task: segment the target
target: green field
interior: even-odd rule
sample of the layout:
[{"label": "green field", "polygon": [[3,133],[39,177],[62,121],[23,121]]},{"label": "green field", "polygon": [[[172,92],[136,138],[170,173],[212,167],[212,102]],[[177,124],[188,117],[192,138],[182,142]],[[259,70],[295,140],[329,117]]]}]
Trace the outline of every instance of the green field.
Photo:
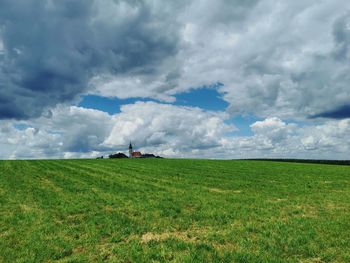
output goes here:
[{"label": "green field", "polygon": [[111,160],[54,160],[32,161],[0,161],[0,262],[166,262],[170,261],[179,262],[350,262],[350,167],[346,166],[248,161],[230,161],[155,159]]}]

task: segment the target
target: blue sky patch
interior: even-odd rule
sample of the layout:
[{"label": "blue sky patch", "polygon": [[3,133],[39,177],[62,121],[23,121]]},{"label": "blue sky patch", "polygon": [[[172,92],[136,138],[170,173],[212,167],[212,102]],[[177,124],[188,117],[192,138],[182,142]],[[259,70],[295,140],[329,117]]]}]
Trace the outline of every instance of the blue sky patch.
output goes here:
[{"label": "blue sky patch", "polygon": [[15,123],[17,124],[13,124],[13,127],[18,130],[19,130],[23,131],[21,130],[26,130],[26,129],[31,127],[31,126],[26,124],[20,123]]},{"label": "blue sky patch", "polygon": [[183,106],[198,107],[205,110],[216,111],[225,111],[229,104],[222,99],[222,95],[214,88],[208,87],[203,87],[205,88],[194,89],[187,92],[175,95],[176,101],[173,105]]},{"label": "blue sky patch", "polygon": [[[223,100],[220,93],[214,88],[218,86],[217,84],[215,87],[207,87],[195,89],[182,93],[175,95],[176,101],[172,105],[182,106],[197,107],[205,110],[216,111],[223,111],[228,107],[228,103]],[[111,98],[103,97],[95,95],[87,95],[83,97],[77,106],[89,109],[93,109],[103,111],[112,114],[120,113],[120,106],[126,104],[132,104],[138,101],[157,101],[157,100],[146,98],[133,98],[125,99]]]},{"label": "blue sky patch", "polygon": [[247,116],[238,116],[234,117],[229,120],[226,121],[227,124],[233,124],[239,130],[231,132],[230,134],[236,136],[252,136],[253,134],[252,129],[251,131],[250,125],[256,122],[262,120],[254,116],[249,115]]},{"label": "blue sky patch", "polygon": [[156,101],[151,99],[137,98],[122,99],[114,98],[110,98],[93,95],[85,95],[87,96],[82,96],[82,99],[78,105],[80,107],[91,109],[99,110],[105,112],[106,112],[112,115],[118,113],[120,113],[120,106],[123,105],[128,104],[132,104],[138,101]]}]

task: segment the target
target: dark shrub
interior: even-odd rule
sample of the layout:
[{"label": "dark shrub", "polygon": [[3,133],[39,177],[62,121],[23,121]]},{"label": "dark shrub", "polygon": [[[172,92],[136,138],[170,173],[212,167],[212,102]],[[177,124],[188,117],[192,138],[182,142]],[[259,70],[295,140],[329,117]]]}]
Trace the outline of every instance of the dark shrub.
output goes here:
[{"label": "dark shrub", "polygon": [[115,153],[117,154],[113,154],[109,155],[109,158],[128,158],[128,156],[123,153]]}]

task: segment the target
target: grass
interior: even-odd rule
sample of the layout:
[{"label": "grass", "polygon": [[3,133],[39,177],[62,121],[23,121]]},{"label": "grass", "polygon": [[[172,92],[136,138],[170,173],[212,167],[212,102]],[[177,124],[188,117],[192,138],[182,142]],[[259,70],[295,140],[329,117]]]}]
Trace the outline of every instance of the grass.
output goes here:
[{"label": "grass", "polygon": [[249,161],[185,160],[168,159],[137,159],[131,160],[50,160],[28,161],[0,161],[0,262],[165,262],[350,262],[350,167],[346,166]]}]

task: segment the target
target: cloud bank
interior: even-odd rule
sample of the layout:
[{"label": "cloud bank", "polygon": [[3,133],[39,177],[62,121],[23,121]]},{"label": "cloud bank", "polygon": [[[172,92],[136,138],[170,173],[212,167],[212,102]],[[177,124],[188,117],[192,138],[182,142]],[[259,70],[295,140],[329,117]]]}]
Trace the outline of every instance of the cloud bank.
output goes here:
[{"label": "cloud bank", "polygon": [[271,157],[344,159],[350,151],[350,140],[344,140],[350,132],[350,119],[340,120],[331,120],[319,125],[301,126],[296,123],[287,123],[276,117],[270,118],[255,122],[250,126],[253,136],[234,136],[236,129],[234,125],[225,123],[228,114],[221,112],[209,112],[196,108],[170,105],[151,102],[139,102],[123,106],[120,114],[110,115],[104,112],[72,106],[55,108],[50,118],[44,117],[31,121],[22,121],[14,124],[10,122],[2,122],[0,126],[0,158],[52,158],[93,157],[110,154],[118,150],[126,152],[129,141],[132,140],[135,146],[143,152],[151,152],[168,157],[181,157],[232,158],[254,158]]},{"label": "cloud bank", "polygon": [[92,156],[110,153],[116,150],[125,151],[131,139],[138,148],[145,150],[154,150],[158,153],[173,156],[177,153],[185,153],[193,150],[208,149],[221,146],[217,139],[236,128],[232,125],[225,124],[224,120],[229,115],[222,113],[206,112],[198,108],[176,106],[151,102],[140,102],[134,104],[123,106],[120,114],[109,115],[101,111],[81,108],[73,106],[69,107],[58,107],[54,109],[50,118],[44,117],[28,122],[21,122],[23,128],[19,129],[9,123],[3,123],[0,130],[1,138],[0,144],[1,148],[0,157],[5,158],[9,156],[13,158],[29,158],[33,156],[44,158],[50,158],[72,156]]},{"label": "cloud bank", "polygon": [[350,4],[340,0],[277,2],[270,0],[234,1],[220,0],[216,2],[200,0],[190,2],[138,1],[107,0],[102,2],[94,0],[82,1],[21,0],[17,1],[1,0],[0,23],[1,54],[0,59],[0,117],[22,119],[39,116],[51,107],[64,102],[70,102],[79,95],[88,92],[105,96],[124,98],[133,97],[154,98],[172,102],[176,93],[193,88],[220,82],[224,84],[220,90],[230,104],[229,113],[234,114],[252,113],[261,117],[304,118],[335,110],[345,105],[349,105],[350,93],[348,85],[349,79]]}]

